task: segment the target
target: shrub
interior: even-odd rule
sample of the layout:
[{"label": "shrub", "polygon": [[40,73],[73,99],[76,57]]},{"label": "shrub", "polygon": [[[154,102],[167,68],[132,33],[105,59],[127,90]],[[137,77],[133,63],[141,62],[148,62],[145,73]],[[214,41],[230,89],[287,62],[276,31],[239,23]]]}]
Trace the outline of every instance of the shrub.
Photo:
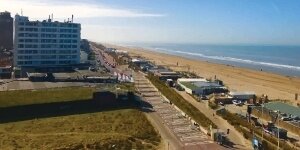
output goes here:
[{"label": "shrub", "polygon": [[213,102],[209,101],[208,104],[211,109],[218,109],[220,107],[218,105]]}]

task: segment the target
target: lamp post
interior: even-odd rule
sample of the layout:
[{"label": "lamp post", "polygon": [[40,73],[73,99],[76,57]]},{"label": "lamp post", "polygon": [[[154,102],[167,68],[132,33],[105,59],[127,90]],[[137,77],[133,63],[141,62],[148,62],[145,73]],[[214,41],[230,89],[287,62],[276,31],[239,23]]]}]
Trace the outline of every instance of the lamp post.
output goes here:
[{"label": "lamp post", "polygon": [[278,124],[277,130],[278,134],[277,132],[278,139],[278,143],[277,148],[279,150],[281,148],[279,147],[280,145],[279,132],[279,118],[278,120],[279,116],[279,110],[276,112],[278,112],[277,116],[278,114],[277,118]]},{"label": "lamp post", "polygon": [[[262,102],[261,108],[262,106],[262,109],[261,112],[262,110],[261,114],[262,124],[263,124],[263,110],[264,104]],[[263,125],[262,125],[262,142],[264,138],[263,135],[264,132]]]}]

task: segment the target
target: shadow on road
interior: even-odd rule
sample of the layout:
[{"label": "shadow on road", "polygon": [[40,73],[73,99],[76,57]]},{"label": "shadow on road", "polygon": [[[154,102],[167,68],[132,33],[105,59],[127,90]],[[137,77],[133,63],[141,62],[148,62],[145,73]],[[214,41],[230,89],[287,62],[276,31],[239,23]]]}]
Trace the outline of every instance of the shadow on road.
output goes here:
[{"label": "shadow on road", "polygon": [[78,114],[92,113],[97,112],[114,110],[125,109],[131,108],[138,109],[139,104],[135,101],[133,100],[129,101],[118,101],[108,106],[99,105],[99,100],[93,100],[87,99],[89,100],[82,100],[63,102],[37,104],[18,106],[4,108],[0,108],[0,123],[4,123],[34,119],[39,118],[46,118],[51,117],[64,116]]}]

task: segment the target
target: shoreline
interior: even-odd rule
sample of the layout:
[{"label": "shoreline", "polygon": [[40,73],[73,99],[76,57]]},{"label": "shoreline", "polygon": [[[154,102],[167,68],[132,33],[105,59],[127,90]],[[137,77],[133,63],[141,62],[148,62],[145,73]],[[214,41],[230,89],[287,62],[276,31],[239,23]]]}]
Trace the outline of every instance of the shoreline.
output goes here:
[{"label": "shoreline", "polygon": [[[112,44],[102,44],[108,47],[112,47],[128,51],[130,56],[142,56],[158,65],[166,66],[175,71],[188,71],[188,66],[191,72],[195,72],[199,76],[207,78],[212,78],[216,75],[218,79],[223,80],[226,86],[228,86],[230,90],[235,91],[254,91],[259,96],[263,94],[267,94],[270,99],[275,99],[288,100],[294,104],[296,104],[295,97],[295,93],[300,94],[300,77],[287,76],[273,73],[240,67],[226,64],[221,64],[213,62],[203,60],[199,59],[186,58],[186,57],[169,54],[166,54],[161,52],[148,50],[147,48],[121,46]],[[177,67],[177,61],[179,65]]]},{"label": "shoreline", "polygon": [[[159,49],[147,47],[130,46],[126,46],[118,45],[116,46],[131,48],[137,49],[141,49],[150,52],[155,52],[164,54],[172,56],[176,56],[203,62],[210,62],[208,63],[223,65],[236,67],[242,69],[247,69],[256,71],[260,72],[264,72],[288,77],[299,78],[300,80],[300,75],[294,72],[299,72],[296,70],[288,70],[288,68],[278,68],[273,66],[271,67],[267,65],[257,65],[244,63],[242,62],[219,59],[211,59],[203,57],[200,57],[194,56],[190,54],[186,54],[182,52],[178,53],[177,51],[168,53],[170,51],[166,51],[162,49],[160,52]],[[251,61],[255,63],[260,63],[271,64],[276,66],[280,66],[297,67],[297,69],[300,67],[296,66],[292,66],[285,64],[279,64],[267,62],[242,59],[240,60]],[[237,65],[237,64],[241,64],[242,65]],[[234,59],[238,59],[240,58],[236,58]],[[183,56],[179,55],[182,54]],[[190,55],[192,56],[187,56]]]}]

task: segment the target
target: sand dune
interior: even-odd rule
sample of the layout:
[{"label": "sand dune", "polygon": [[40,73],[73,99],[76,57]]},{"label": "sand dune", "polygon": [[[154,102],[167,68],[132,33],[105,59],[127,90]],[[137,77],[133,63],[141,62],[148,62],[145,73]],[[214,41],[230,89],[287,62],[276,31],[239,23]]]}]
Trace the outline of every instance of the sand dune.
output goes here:
[{"label": "sand dune", "polygon": [[[300,93],[300,78],[296,77],[291,77],[279,75],[271,73],[253,70],[243,68],[220,64],[212,63],[205,61],[189,59],[182,57],[171,55],[155,52],[148,51],[142,48],[125,47],[121,46],[111,45],[106,44],[106,46],[113,47],[129,51],[131,56],[142,56],[154,62],[159,65],[165,65],[177,71],[188,71],[188,68],[190,68],[189,70],[194,72],[203,77],[208,78],[212,78],[216,75],[218,79],[223,80],[226,85],[230,90],[235,91],[253,91],[257,93],[257,95],[266,94],[268,95],[270,99],[277,99],[288,100],[295,104],[300,102],[300,100],[295,101],[295,93]],[[179,66],[176,65],[178,61]]]}]

